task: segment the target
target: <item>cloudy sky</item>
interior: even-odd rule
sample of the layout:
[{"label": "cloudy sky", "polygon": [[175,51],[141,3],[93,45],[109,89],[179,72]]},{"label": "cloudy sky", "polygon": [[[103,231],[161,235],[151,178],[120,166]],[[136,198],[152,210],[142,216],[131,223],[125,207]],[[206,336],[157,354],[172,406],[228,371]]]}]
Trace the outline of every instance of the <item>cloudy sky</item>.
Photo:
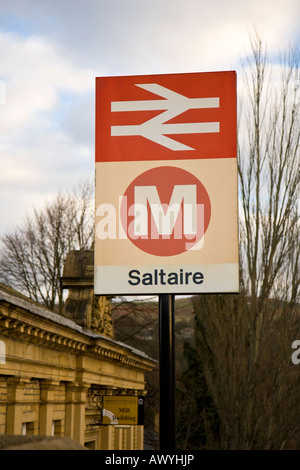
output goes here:
[{"label": "cloudy sky", "polygon": [[255,26],[267,42],[269,52],[275,61],[279,48],[289,43],[300,44],[300,0],[44,0],[0,0],[0,235],[15,228],[34,207],[40,207],[49,198],[60,190],[67,189],[94,173],[94,88],[96,76],[237,70],[239,78],[240,62],[249,49],[249,34]]}]

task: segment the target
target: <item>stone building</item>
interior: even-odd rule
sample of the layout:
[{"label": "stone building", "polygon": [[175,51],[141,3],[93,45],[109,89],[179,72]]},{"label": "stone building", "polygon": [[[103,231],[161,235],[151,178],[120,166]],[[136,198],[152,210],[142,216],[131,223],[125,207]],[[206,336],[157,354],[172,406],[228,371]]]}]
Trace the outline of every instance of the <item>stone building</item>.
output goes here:
[{"label": "stone building", "polygon": [[70,289],[63,317],[52,312],[11,289],[0,284],[0,435],[53,436],[65,437],[90,449],[112,450],[133,449],[143,449],[143,425],[136,420],[130,425],[103,424],[103,396],[127,396],[144,398],[145,393],[145,374],[153,369],[155,362],[145,354],[113,339],[113,330],[110,314],[110,299],[95,297],[92,290],[92,275],[90,267],[91,253],[72,252],[67,262],[62,282],[63,287]]}]

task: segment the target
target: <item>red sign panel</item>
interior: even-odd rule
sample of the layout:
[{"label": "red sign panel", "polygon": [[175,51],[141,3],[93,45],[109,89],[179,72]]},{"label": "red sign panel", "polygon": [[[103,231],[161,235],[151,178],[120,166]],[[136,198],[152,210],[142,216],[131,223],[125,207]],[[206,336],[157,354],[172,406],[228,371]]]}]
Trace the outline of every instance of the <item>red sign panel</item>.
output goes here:
[{"label": "red sign panel", "polygon": [[203,73],[114,77],[96,78],[96,162],[123,161],[160,160],[216,158],[236,158],[236,72],[212,72]]}]

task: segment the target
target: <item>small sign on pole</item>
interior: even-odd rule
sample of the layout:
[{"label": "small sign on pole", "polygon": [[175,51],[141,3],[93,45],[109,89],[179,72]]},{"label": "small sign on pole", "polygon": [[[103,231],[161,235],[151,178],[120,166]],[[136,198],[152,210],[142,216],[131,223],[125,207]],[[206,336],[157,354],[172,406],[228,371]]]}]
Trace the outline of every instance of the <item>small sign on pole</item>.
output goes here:
[{"label": "small sign on pole", "polygon": [[102,423],[103,425],[107,424],[110,425],[135,425],[142,424],[139,418],[139,409],[141,406],[139,402],[144,400],[142,397],[128,396],[129,397],[121,396],[103,396]]}]

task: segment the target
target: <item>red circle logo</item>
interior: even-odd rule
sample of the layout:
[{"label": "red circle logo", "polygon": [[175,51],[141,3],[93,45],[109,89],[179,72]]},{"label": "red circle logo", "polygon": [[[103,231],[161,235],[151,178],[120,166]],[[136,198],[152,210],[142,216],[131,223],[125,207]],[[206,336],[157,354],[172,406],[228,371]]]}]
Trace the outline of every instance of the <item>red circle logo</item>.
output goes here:
[{"label": "red circle logo", "polygon": [[141,174],[133,180],[126,190],[121,203],[121,221],[127,236],[135,246],[147,253],[158,256],[173,256],[187,251],[196,245],[202,238],[208,227],[211,216],[211,203],[207,192],[204,186],[194,175],[180,168],[169,166],[163,166],[150,169]]}]

